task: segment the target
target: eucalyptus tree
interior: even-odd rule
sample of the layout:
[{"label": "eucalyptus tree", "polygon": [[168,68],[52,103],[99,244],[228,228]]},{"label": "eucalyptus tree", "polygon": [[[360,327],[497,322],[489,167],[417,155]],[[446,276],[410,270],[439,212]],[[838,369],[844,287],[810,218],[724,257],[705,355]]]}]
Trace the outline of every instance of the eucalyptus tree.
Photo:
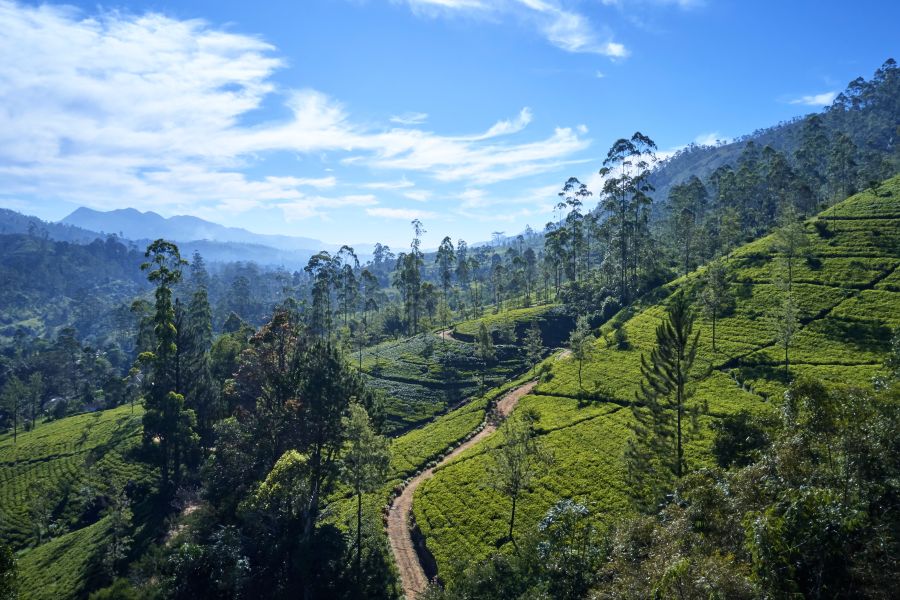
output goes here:
[{"label": "eucalyptus tree", "polygon": [[479,329],[476,341],[476,355],[481,365],[481,387],[483,393],[486,383],[486,375],[488,364],[496,360],[496,351],[491,334],[483,321],[479,325]]},{"label": "eucalyptus tree", "polygon": [[[449,310],[449,295],[452,284],[452,280],[456,258],[454,247],[450,237],[446,235],[443,239],[437,251],[435,259],[435,263],[438,267],[441,287],[442,291],[442,300],[445,310]],[[442,325],[446,327],[447,323],[443,321]]]},{"label": "eucalyptus tree", "polygon": [[335,258],[337,262],[337,296],[343,318],[343,325],[347,326],[350,313],[355,309],[359,294],[359,284],[356,275],[359,269],[359,260],[353,248],[344,244],[338,252]]},{"label": "eucalyptus tree", "polygon": [[341,461],[341,468],[344,480],[350,487],[356,499],[355,565],[357,585],[359,585],[362,571],[362,494],[375,491],[385,482],[390,465],[390,449],[388,441],[377,433],[373,427],[368,414],[363,406],[355,402],[350,404],[348,413],[343,419],[344,436],[347,442]]},{"label": "eucalyptus tree", "polygon": [[821,204],[824,198],[824,190],[826,186],[829,142],[828,133],[821,115],[813,114],[805,118],[801,127],[798,146],[794,153],[793,157],[799,173],[806,182],[813,194],[817,205]]},{"label": "eucalyptus tree", "polygon": [[468,246],[464,239],[458,239],[456,247],[456,266],[455,273],[460,291],[459,300],[459,304],[460,312],[465,319],[466,315],[465,302],[466,302],[465,295],[471,296],[471,286],[470,288],[471,274],[470,265],[468,259]]},{"label": "eucalyptus tree", "polygon": [[838,132],[833,138],[828,153],[828,159],[827,176],[829,189],[833,200],[841,200],[854,192],[859,166],[857,160],[858,150],[856,145],[850,137],[842,132]]},{"label": "eucalyptus tree", "polygon": [[333,318],[332,299],[333,291],[337,284],[339,273],[338,262],[328,251],[323,251],[311,256],[303,270],[308,274],[312,281],[311,300],[311,310],[309,316],[309,325],[312,332],[317,335],[325,337],[330,337],[333,327]]},{"label": "eucalyptus tree", "polygon": [[524,280],[526,296],[530,304],[532,295],[535,290],[538,273],[538,258],[537,254],[532,247],[527,247],[523,253],[524,269]]},{"label": "eucalyptus tree", "polygon": [[595,339],[591,331],[587,316],[581,314],[576,321],[576,326],[571,332],[568,342],[569,350],[572,356],[578,362],[578,384],[580,392],[584,392],[582,376],[584,362],[589,359],[592,353],[594,341]]},{"label": "eucalyptus tree", "polygon": [[703,280],[703,289],[700,295],[700,300],[706,314],[711,319],[712,350],[716,353],[716,330],[717,320],[730,302],[729,287],[724,264],[720,259],[708,264]]},{"label": "eucalyptus tree", "polygon": [[786,206],[779,216],[779,222],[774,234],[774,249],[778,254],[785,267],[785,279],[781,282],[789,294],[792,290],[794,265],[797,259],[805,253],[809,245],[809,241],[805,233],[796,211],[792,206]]},{"label": "eucalyptus tree", "polygon": [[17,435],[25,401],[27,393],[27,386],[15,375],[13,375],[6,380],[0,395],[1,406],[7,413],[12,422],[13,434],[13,443],[17,443]]},{"label": "eucalyptus tree", "polygon": [[656,144],[647,136],[637,132],[629,139],[622,138],[616,141],[610,149],[598,174],[606,179],[600,206],[609,213],[606,224],[610,231],[610,239],[616,250],[615,257],[618,274],[617,283],[621,301],[626,302],[630,300],[636,278],[638,263],[647,244],[649,216],[650,194],[654,189],[649,180],[650,168],[655,159]]},{"label": "eucalyptus tree", "polygon": [[669,204],[673,233],[679,248],[679,252],[684,275],[691,271],[695,262],[695,254],[698,249],[698,233],[705,210],[708,196],[706,189],[701,180],[695,176],[691,176],[686,182],[673,186],[669,195]]},{"label": "eucalyptus tree", "polygon": [[550,456],[538,441],[535,425],[539,417],[534,410],[526,410],[521,414],[508,419],[500,426],[504,443],[492,453],[493,461],[487,468],[487,474],[489,485],[510,499],[511,505],[507,539],[515,545],[514,530],[517,504],[523,492],[527,491],[533,481],[550,461]]},{"label": "eucalyptus tree", "polygon": [[421,248],[421,237],[426,231],[418,218],[411,222],[414,232],[414,236],[410,246],[410,252],[398,254],[394,280],[394,284],[400,293],[403,302],[408,334],[412,335],[418,332],[420,316],[422,308],[422,277],[423,255]]},{"label": "eucalyptus tree", "polygon": [[582,210],[584,203],[593,193],[575,177],[570,177],[564,184],[558,195],[562,200],[559,207],[564,210],[568,210],[565,220],[565,226],[569,231],[568,239],[569,243],[568,271],[571,275],[571,279],[576,282],[579,278],[579,263],[583,261],[587,243],[584,228],[584,217]]},{"label": "eucalyptus tree", "polygon": [[543,352],[543,342],[540,328],[536,320],[532,320],[524,339],[524,347],[527,359],[533,373],[537,364],[540,360]]}]

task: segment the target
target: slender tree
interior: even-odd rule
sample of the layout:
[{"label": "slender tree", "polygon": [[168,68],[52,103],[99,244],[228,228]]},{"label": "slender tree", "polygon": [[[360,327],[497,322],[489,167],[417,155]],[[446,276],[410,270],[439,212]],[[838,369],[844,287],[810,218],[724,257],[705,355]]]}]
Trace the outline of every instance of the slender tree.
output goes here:
[{"label": "slender tree", "polygon": [[375,432],[365,408],[357,403],[350,403],[349,413],[343,420],[344,434],[347,440],[345,452],[342,458],[342,470],[345,482],[350,486],[356,497],[356,551],[355,560],[357,584],[360,582],[362,569],[362,495],[374,491],[385,481],[390,464],[390,452],[387,440]]},{"label": "slender tree", "polygon": [[124,488],[111,490],[109,507],[106,508],[108,539],[103,559],[103,565],[109,576],[115,577],[118,565],[126,558],[133,541],[129,534],[132,528],[132,522],[133,514],[131,508],[131,501]]},{"label": "slender tree", "polygon": [[16,556],[11,547],[4,543],[0,543],[0,600],[17,600],[19,588],[18,581],[18,568]]},{"label": "slender tree", "polygon": [[575,327],[570,334],[568,342],[569,349],[573,357],[578,363],[578,383],[580,392],[584,392],[582,380],[583,364],[592,355],[594,341],[595,339],[591,331],[588,318],[584,315],[578,317]]},{"label": "slender tree", "polygon": [[542,467],[551,461],[550,456],[540,445],[536,437],[535,425],[538,420],[537,412],[525,411],[522,415],[509,418],[500,426],[504,443],[492,453],[494,461],[489,464],[487,472],[489,485],[511,500],[511,508],[507,538],[515,545],[514,529],[517,504],[523,492],[527,491],[535,477],[540,473]]},{"label": "slender tree", "polygon": [[700,295],[700,299],[705,312],[711,321],[712,347],[713,352],[716,352],[716,328],[717,320],[728,305],[729,295],[729,287],[724,264],[720,259],[709,264],[703,279],[703,290]]},{"label": "slender tree", "polygon": [[647,247],[648,226],[650,198],[649,194],[655,188],[649,183],[650,166],[655,160],[656,144],[648,137],[637,131],[631,138],[617,140],[610,149],[599,173],[606,178],[600,206],[609,213],[606,222],[610,240],[617,251],[610,258],[614,260],[617,273],[617,285],[621,301],[626,302],[630,300],[639,261]]},{"label": "slender tree", "polygon": [[[635,433],[637,438],[629,447],[630,459],[636,458],[636,447],[633,443],[644,444],[650,455],[644,462],[644,467],[654,464],[661,464],[674,478],[681,478],[684,473],[684,452],[685,422],[688,415],[687,402],[690,396],[689,379],[696,354],[699,331],[693,335],[694,318],[688,301],[683,292],[678,292],[668,306],[666,319],[656,328],[656,346],[648,357],[642,353],[641,360],[641,370],[643,378],[632,409],[635,419]],[[639,477],[648,473],[634,473]]]},{"label": "slender tree", "polygon": [[187,263],[181,257],[176,244],[160,239],[148,245],[145,255],[149,260],[141,265],[141,269],[148,272],[148,280],[156,285],[155,297],[154,334],[156,344],[153,352],[144,352],[139,357],[139,362],[149,368],[150,389],[145,399],[146,411],[143,418],[143,443],[156,450],[161,471],[161,487],[164,494],[170,490],[170,473],[174,473],[174,484],[179,483],[181,462],[198,439],[193,430],[196,422],[195,412],[184,407],[184,396],[177,392],[178,366],[178,352],[175,308],[172,299],[172,286],[180,282],[183,265]]},{"label": "slender tree", "polygon": [[13,430],[13,439],[14,445],[17,441],[17,435],[23,406],[27,397],[27,387],[15,374],[6,381],[0,399],[2,399],[2,406],[9,415],[12,422]]},{"label": "slender tree", "polygon": [[[451,239],[448,235],[442,241],[437,251],[434,263],[438,266],[442,295],[443,306],[449,309],[449,293],[452,286],[452,280],[454,269],[456,265],[456,257],[454,247]],[[445,320],[442,325],[445,329],[447,325]],[[446,312],[441,313],[446,315]]]},{"label": "slender tree", "polygon": [[533,372],[543,353],[543,342],[540,328],[536,320],[532,320],[531,324],[525,336],[524,342],[524,346],[527,358]]},{"label": "slender tree", "polygon": [[788,292],[792,291],[794,265],[798,257],[804,254],[809,244],[808,239],[793,207],[787,206],[782,212],[779,219],[779,224],[774,234],[774,249],[779,255],[785,266],[786,276],[784,283]]},{"label": "slender tree", "polygon": [[674,235],[680,247],[683,270],[683,274],[687,274],[692,270],[698,243],[698,231],[705,211],[708,194],[705,187],[698,177],[692,176],[687,182],[674,186],[670,192],[669,200],[673,230]]},{"label": "slender tree", "polygon": [[800,327],[798,310],[796,304],[793,293],[789,290],[785,290],[780,303],[773,317],[776,334],[776,338],[784,353],[784,363],[785,377],[789,379],[790,373],[789,351],[794,336]]},{"label": "slender tree", "polygon": [[491,334],[488,330],[483,320],[479,326],[478,336],[476,340],[476,353],[481,365],[481,387],[483,393],[486,383],[486,375],[488,364],[496,359],[496,353]]}]

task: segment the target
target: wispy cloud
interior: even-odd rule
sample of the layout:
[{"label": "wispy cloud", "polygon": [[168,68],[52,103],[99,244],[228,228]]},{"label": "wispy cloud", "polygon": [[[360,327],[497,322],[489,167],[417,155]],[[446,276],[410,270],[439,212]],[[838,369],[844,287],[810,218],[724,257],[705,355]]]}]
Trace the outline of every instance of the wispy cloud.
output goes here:
[{"label": "wispy cloud", "polygon": [[386,218],[391,219],[397,219],[410,221],[416,219],[436,218],[437,216],[434,212],[416,209],[397,208],[385,207],[377,207],[375,208],[367,208],[366,212],[369,216]]},{"label": "wispy cloud", "polygon": [[726,137],[722,136],[717,130],[713,132],[705,133],[699,135],[694,139],[694,143],[701,146],[712,146],[717,145],[718,142],[723,141],[728,141]]},{"label": "wispy cloud", "polygon": [[516,118],[511,120],[509,119],[499,121],[496,123],[484,133],[469,139],[478,140],[482,140],[520,132],[532,121],[533,115],[529,107],[524,107]]},{"label": "wispy cloud", "polygon": [[425,123],[428,118],[428,114],[423,112],[414,112],[410,113],[405,113],[390,117],[390,122],[402,125],[416,125]]},{"label": "wispy cloud", "polygon": [[374,195],[349,195],[340,197],[328,197],[318,196],[306,197],[290,202],[281,203],[277,205],[282,211],[286,220],[290,222],[307,219],[313,217],[325,217],[329,209],[348,207],[372,206],[379,203]]},{"label": "wispy cloud", "polygon": [[424,202],[430,199],[433,193],[425,190],[416,190],[414,191],[403,192],[403,196],[409,199],[414,200],[420,202]]},{"label": "wispy cloud", "polygon": [[[152,13],[137,15],[110,11],[87,17],[74,9],[43,5],[38,7],[0,0],[0,126],[0,189],[9,197],[53,198],[104,209],[127,204],[173,211],[195,210],[199,206],[236,213],[256,208],[280,206],[287,218],[318,216],[335,207],[372,205],[378,198],[354,193],[345,180],[326,173],[319,176],[266,176],[260,162],[275,152],[317,157],[334,155],[345,164],[402,173],[404,178],[360,185],[367,190],[399,190],[414,187],[405,174],[417,174],[439,181],[482,185],[545,172],[573,162],[573,155],[590,146],[583,130],[559,127],[547,134],[513,142],[507,135],[523,131],[533,118],[528,108],[473,135],[443,135],[409,125],[373,124],[356,121],[339,101],[313,89],[276,91],[272,76],[283,64],[274,47],[255,37],[225,32],[198,20],[183,21]],[[290,118],[248,125],[242,122],[244,115],[282,97]],[[330,198],[307,195],[309,188],[333,190]],[[446,0],[445,5],[473,5]]]},{"label": "wispy cloud", "polygon": [[613,41],[612,36],[607,29],[598,30],[584,14],[565,8],[556,0],[406,0],[414,13],[430,16],[462,16],[500,21],[509,16],[529,24],[541,34],[549,43],[567,52],[600,54],[613,58],[624,58],[630,54],[623,44]]},{"label": "wispy cloud", "polygon": [[633,5],[646,5],[671,6],[686,10],[701,7],[706,5],[706,0],[601,0],[602,4],[609,6],[615,6],[621,8],[626,8]]},{"label": "wispy cloud", "polygon": [[818,107],[829,105],[833,102],[837,95],[836,91],[823,92],[825,93],[802,96],[789,101],[790,104]]},{"label": "wispy cloud", "polygon": [[414,187],[414,183],[405,178],[395,181],[377,182],[367,183],[360,186],[368,189],[383,190],[396,190]]}]

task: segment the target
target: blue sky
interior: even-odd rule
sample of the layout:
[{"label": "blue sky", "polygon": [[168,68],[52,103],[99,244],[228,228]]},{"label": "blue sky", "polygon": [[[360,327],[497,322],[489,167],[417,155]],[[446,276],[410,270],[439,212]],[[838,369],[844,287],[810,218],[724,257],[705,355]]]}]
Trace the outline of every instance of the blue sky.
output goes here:
[{"label": "blue sky", "polygon": [[613,140],[641,129],[665,152],[689,143],[727,139],[822,107],[855,76],[869,76],[887,57],[896,55],[900,2],[758,2],[707,0],[305,0],[286,2],[201,1],[44,4],[0,1],[0,205],[56,221],[81,204],[102,210],[130,206],[167,215],[190,214],[259,232],[302,235],[333,243],[386,242],[397,247],[408,243],[411,218],[421,218],[427,228],[426,245],[435,246],[444,235],[475,241],[488,240],[492,231],[519,232],[528,224],[539,230],[551,217],[556,191],[570,174],[596,186],[599,164]]}]

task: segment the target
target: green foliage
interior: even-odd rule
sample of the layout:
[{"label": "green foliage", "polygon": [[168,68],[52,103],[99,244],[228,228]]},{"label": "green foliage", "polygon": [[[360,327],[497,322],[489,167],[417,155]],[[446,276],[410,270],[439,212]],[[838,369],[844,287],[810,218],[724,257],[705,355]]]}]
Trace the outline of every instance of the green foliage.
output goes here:
[{"label": "green foliage", "polygon": [[0,600],[15,600],[18,596],[18,567],[16,558],[14,553],[9,546],[2,544],[0,547]]}]

